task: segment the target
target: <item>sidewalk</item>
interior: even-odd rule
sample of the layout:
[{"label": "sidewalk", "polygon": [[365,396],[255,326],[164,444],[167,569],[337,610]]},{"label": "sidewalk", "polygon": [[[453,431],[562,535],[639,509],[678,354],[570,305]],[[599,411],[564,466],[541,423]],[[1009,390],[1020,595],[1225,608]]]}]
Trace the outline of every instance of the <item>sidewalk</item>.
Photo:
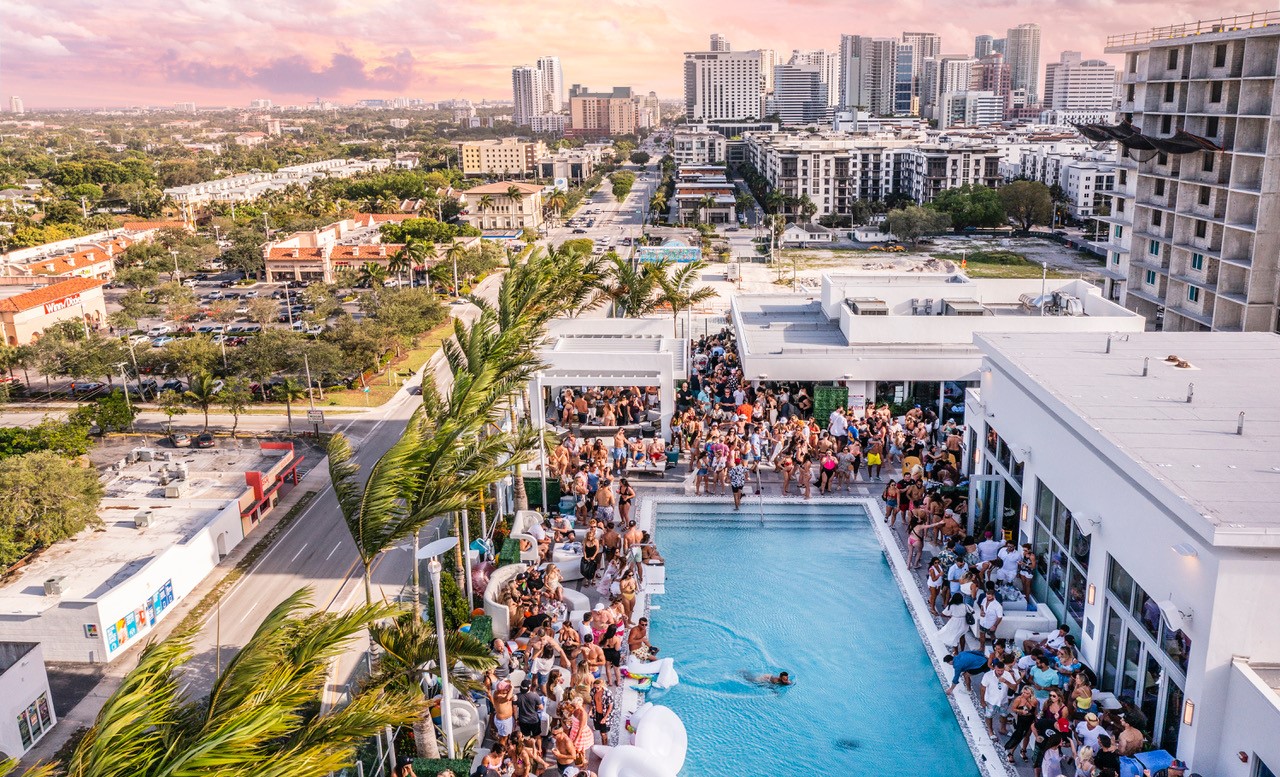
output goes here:
[{"label": "sidewalk", "polygon": [[329,484],[327,467],[317,466],[310,470],[298,485],[290,488],[279,501],[277,506],[252,535],[235,547],[195,589],[175,606],[172,612],[155,626],[145,640],[141,640],[107,665],[105,674],[95,687],[72,710],[58,710],[58,724],[22,757],[19,767],[25,769],[39,763],[50,761],[75,733],[92,725],[103,706],[121,684],[124,678],[137,664],[138,657],[146,645],[168,638],[191,612],[213,591],[248,553],[263,540],[300,500],[304,494],[322,492]]}]

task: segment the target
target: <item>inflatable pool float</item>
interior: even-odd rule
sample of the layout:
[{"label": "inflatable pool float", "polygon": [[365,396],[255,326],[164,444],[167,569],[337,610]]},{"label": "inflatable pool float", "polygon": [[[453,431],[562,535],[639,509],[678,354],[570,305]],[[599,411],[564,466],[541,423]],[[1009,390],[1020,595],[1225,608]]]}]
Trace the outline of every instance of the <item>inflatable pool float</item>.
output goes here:
[{"label": "inflatable pool float", "polygon": [[632,715],[627,728],[635,730],[634,744],[624,744],[612,747],[601,745],[594,746],[593,750],[602,759],[597,771],[598,777],[676,777],[685,762],[688,746],[687,732],[680,718],[667,707],[647,703],[638,708]]}]

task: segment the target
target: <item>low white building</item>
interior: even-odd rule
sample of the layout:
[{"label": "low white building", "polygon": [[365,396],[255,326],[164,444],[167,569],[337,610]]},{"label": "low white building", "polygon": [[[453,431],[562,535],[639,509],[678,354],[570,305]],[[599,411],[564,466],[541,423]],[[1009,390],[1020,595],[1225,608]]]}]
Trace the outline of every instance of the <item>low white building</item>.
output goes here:
[{"label": "low white building", "polygon": [[793,246],[800,247],[828,245],[833,242],[836,233],[828,228],[815,224],[791,223],[785,228],[780,239],[780,244],[789,247]]},{"label": "low white building", "polygon": [[19,758],[45,736],[58,723],[40,644],[33,642],[0,642],[0,761],[6,757]]},{"label": "low white building", "polygon": [[[842,383],[849,388],[850,397],[869,399],[890,392],[901,402],[914,395],[938,403],[947,383],[962,384],[977,380],[982,356],[973,340],[976,333],[1010,331],[1070,332],[1142,332],[1142,318],[1102,298],[1094,285],[1078,280],[973,280],[960,273],[852,273],[823,275],[821,289],[799,294],[743,294],[732,298],[730,315],[744,372],[748,380]],[[1047,301],[1043,310],[1034,302],[1043,292]],[[952,385],[949,396],[958,400],[958,388]],[[860,407],[863,401],[850,400],[851,406]]]},{"label": "low white building", "polygon": [[1141,710],[1152,744],[1175,753],[1199,773],[1224,777],[1271,775],[1280,767],[1280,631],[1275,600],[1280,588],[1280,522],[1274,506],[1280,501],[1280,414],[1271,400],[1280,381],[1280,336],[1263,333],[1098,333],[982,333],[975,338],[983,357],[980,386],[967,394],[968,446],[977,524],[1009,532],[1035,549],[1041,563],[1032,588],[1079,640],[1082,658],[1100,677],[1097,689]]},{"label": "low white building", "polygon": [[959,125],[978,127],[998,124],[1003,120],[1005,108],[1005,97],[990,91],[969,91],[945,93],[941,98],[937,118],[939,128],[943,129]]},{"label": "low white building", "polygon": [[726,146],[726,139],[724,135],[703,129],[683,130],[677,129],[673,134],[673,156],[677,165],[704,165],[721,164],[725,162]]},{"label": "low white building", "polygon": [[262,442],[257,452],[225,449],[191,450],[180,463],[156,459],[166,452],[140,448],[141,458],[109,473],[100,510],[103,525],[45,549],[0,585],[0,633],[6,638],[40,643],[45,657],[54,661],[108,663],[141,642],[158,622],[172,613],[174,604],[188,595],[220,561],[273,509],[285,481],[296,482],[297,459],[291,443]]},{"label": "low white building", "polygon": [[567,387],[657,387],[659,399],[657,425],[663,437],[669,439],[672,419],[675,409],[675,392],[680,382],[688,379],[688,340],[673,333],[673,319],[596,319],[574,318],[554,320],[549,326],[546,344],[538,356],[544,365],[530,384],[530,416],[535,419],[545,419],[547,409],[560,389]]}]

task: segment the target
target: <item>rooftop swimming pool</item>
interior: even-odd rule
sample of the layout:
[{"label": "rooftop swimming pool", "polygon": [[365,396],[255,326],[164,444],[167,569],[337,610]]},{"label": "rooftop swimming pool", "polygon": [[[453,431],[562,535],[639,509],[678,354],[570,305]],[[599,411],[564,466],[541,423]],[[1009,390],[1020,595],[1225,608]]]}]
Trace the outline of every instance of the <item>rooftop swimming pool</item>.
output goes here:
[{"label": "rooftop swimming pool", "polygon": [[[682,683],[652,700],[671,707],[682,719],[689,733],[689,752],[682,775],[880,775],[911,774],[976,777],[979,772],[863,508],[855,505],[771,504],[745,504],[737,515],[729,503],[666,501],[656,504],[656,538],[666,561],[666,594],[655,597],[650,637],[663,656],[674,658]],[[788,688],[760,686],[745,676],[786,670],[797,682]]]}]

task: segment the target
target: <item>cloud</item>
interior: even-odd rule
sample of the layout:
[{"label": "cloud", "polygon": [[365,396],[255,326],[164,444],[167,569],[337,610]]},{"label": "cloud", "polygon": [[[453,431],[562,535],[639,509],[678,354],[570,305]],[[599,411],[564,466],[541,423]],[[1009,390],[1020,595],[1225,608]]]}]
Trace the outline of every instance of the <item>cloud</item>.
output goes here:
[{"label": "cloud", "polygon": [[413,81],[415,61],[409,50],[402,50],[385,63],[372,66],[351,53],[339,52],[333,54],[328,64],[318,66],[300,55],[276,58],[254,68],[179,59],[171,52],[163,64],[163,72],[168,79],[207,88],[226,89],[255,86],[273,94],[292,94],[333,96],[350,89],[402,90]]}]

